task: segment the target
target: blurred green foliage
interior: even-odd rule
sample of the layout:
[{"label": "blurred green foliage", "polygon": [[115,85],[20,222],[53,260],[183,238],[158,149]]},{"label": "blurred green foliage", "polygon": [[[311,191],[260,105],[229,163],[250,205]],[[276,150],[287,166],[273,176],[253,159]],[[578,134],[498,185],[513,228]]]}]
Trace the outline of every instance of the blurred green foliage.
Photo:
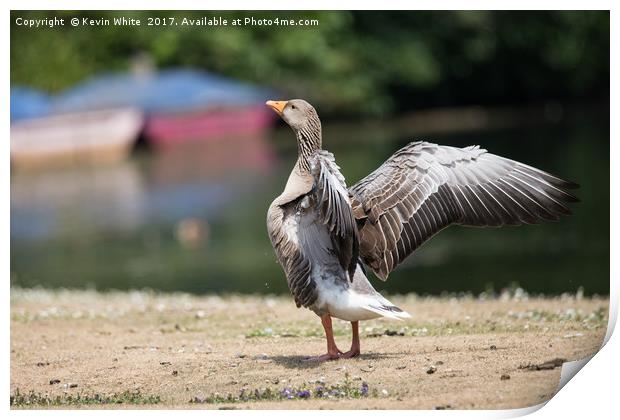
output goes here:
[{"label": "blurred green foliage", "polygon": [[[350,12],[328,11],[300,12],[231,12],[159,11],[155,12],[65,11],[12,11],[11,16],[11,83],[33,86],[53,92],[66,88],[98,72],[128,69],[136,54],[148,53],[158,67],[186,66],[205,69],[233,77],[275,87],[286,97],[304,97],[321,107],[323,115],[386,115],[422,107],[471,104],[483,105],[540,101],[551,99],[561,101],[609,101],[609,12],[603,11],[516,11],[497,12],[475,11],[445,12],[420,11],[406,12]],[[230,20],[237,17],[319,19],[319,26],[293,27],[261,26],[248,27],[146,26],[146,17],[194,18],[220,16]],[[121,16],[140,18],[143,24],[138,27],[103,26],[85,27],[26,28],[15,24],[17,16],[28,18],[65,17],[104,17],[111,18]]]}]

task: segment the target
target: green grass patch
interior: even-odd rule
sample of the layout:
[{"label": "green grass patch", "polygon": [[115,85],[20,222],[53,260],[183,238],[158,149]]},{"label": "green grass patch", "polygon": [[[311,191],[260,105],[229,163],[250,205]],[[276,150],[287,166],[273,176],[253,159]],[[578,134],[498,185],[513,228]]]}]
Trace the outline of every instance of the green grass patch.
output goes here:
[{"label": "green grass patch", "polygon": [[598,325],[606,325],[608,320],[608,308],[604,306],[601,306],[594,311],[586,313],[579,309],[570,308],[563,310],[553,312],[551,311],[534,309],[523,312],[509,312],[508,316],[515,319],[521,319],[545,322],[568,322],[572,321],[577,322],[583,322]]},{"label": "green grass patch", "polygon": [[138,391],[133,392],[127,391],[106,395],[96,394],[91,396],[78,394],[74,395],[50,396],[32,391],[26,394],[22,394],[18,388],[10,397],[10,405],[15,407],[36,406],[55,406],[78,405],[96,405],[119,404],[129,404],[136,405],[157,404],[161,402],[160,396],[144,395]]},{"label": "green grass patch", "polygon": [[305,383],[300,386],[288,386],[277,389],[273,389],[269,387],[252,389],[242,388],[237,395],[232,394],[222,395],[216,392],[205,397],[201,396],[197,396],[190,400],[190,403],[202,404],[238,403],[268,401],[302,400],[319,399],[357,399],[371,397],[376,397],[380,395],[377,389],[371,389],[367,383],[355,384],[349,379],[349,375],[345,374],[344,382],[328,385],[320,381],[311,384]]}]

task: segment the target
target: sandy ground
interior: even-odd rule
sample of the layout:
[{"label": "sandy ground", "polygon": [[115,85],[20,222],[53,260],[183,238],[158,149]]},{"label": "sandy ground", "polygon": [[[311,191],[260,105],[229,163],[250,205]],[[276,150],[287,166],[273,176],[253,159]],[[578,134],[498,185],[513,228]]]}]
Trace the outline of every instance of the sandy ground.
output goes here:
[{"label": "sandy ground", "polygon": [[[318,363],[303,362],[304,356],[322,354],[326,347],[318,318],[308,310],[296,308],[289,297],[194,296],[183,294],[157,294],[145,292],[109,293],[12,289],[11,298],[11,394],[32,392],[45,397],[108,395],[127,391],[160,398],[160,403],[143,405],[126,404],[106,405],[68,404],[60,408],[253,408],[422,409],[519,408],[544,402],[554,395],[559,379],[561,368],[535,370],[534,366],[556,358],[575,360],[591,355],[599,349],[607,327],[608,299],[567,296],[555,298],[536,298],[518,293],[494,299],[471,297],[424,298],[413,296],[391,296],[391,300],[414,315],[410,321],[375,320],[361,323],[362,353],[360,358]],[[212,403],[194,403],[214,396],[239,395],[241,388],[251,391],[268,387],[280,393],[288,387],[306,387],[312,391],[317,385],[337,385],[347,381],[355,388],[367,383],[370,396],[359,398],[322,398]],[[350,346],[349,323],[335,321],[336,339],[342,351]]]}]

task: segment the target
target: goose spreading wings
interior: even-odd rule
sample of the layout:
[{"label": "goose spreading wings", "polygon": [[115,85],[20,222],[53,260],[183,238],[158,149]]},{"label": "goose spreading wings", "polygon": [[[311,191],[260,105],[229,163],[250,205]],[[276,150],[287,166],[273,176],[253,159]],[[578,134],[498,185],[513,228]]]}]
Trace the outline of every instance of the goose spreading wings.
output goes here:
[{"label": "goose spreading wings", "polygon": [[[275,199],[269,208],[267,218],[268,232],[279,262],[283,267],[289,288],[298,307],[303,306],[315,312],[321,319],[327,337],[327,353],[311,359],[320,361],[346,357],[354,357],[360,354],[359,321],[382,317],[401,319],[411,316],[377,293],[366,277],[363,265],[368,267],[384,281],[394,269],[433,235],[452,224],[480,227],[531,224],[546,220],[558,220],[560,216],[571,214],[567,204],[578,200],[566,190],[575,189],[577,185],[530,166],[492,154],[477,146],[458,148],[423,142],[413,142],[399,150],[372,173],[348,189],[332,154],[322,149],[321,123],[315,109],[303,99],[285,101],[267,101],[268,105],[293,129],[298,143],[298,158],[282,194]],[[340,352],[334,340],[331,321],[332,316],[351,322],[354,334],[350,351]]]}]

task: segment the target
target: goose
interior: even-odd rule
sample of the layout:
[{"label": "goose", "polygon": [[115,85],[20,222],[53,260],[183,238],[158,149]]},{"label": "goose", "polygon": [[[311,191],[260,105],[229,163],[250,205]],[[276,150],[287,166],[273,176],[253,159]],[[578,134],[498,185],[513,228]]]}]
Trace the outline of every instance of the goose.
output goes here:
[{"label": "goose", "polygon": [[[314,107],[301,98],[285,101],[267,101],[266,105],[275,111],[292,129],[297,140],[298,158],[283,191],[270,205],[267,215],[267,231],[278,261],[284,271],[289,289],[298,307],[308,308],[320,317],[327,341],[327,353],[304,360],[321,361],[355,357],[360,355],[359,321],[382,317],[402,320],[411,316],[374,290],[366,275],[365,265],[380,279],[385,281],[394,269],[431,237],[450,225],[481,227],[534,224],[544,220],[556,220],[571,213],[567,205],[579,200],[566,190],[577,188],[575,184],[528,165],[492,154],[477,146],[458,148],[421,141],[413,142],[398,150],[377,169],[354,185],[348,188],[332,153],[322,148],[322,132],[320,119]],[[335,343],[332,326],[332,317],[351,322],[352,342],[350,350],[342,353]]]}]

